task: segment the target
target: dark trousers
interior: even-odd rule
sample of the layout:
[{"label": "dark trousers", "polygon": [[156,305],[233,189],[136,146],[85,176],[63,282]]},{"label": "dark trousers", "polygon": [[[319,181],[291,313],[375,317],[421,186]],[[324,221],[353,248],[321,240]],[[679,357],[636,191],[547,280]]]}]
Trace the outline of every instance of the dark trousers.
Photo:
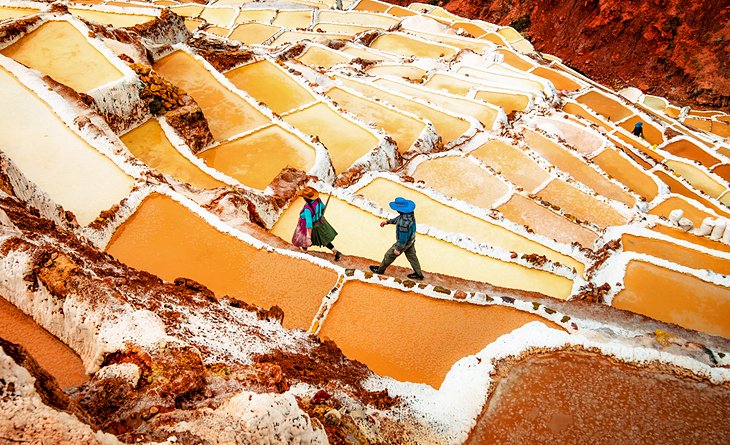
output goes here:
[{"label": "dark trousers", "polygon": [[[401,253],[404,253],[415,273],[419,275],[422,275],[420,264],[416,253],[415,240],[408,245],[406,247]],[[383,259],[378,269],[378,273],[384,273],[388,266],[391,265],[400,254],[395,254],[396,244],[393,244],[385,254]]]}]

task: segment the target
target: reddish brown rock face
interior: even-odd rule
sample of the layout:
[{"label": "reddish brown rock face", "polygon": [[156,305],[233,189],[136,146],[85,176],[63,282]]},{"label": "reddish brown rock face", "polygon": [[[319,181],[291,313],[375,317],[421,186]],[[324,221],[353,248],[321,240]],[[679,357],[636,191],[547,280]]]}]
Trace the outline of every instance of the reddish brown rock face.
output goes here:
[{"label": "reddish brown rock face", "polygon": [[[730,29],[726,25],[730,17],[730,9],[724,1],[693,2],[688,0],[672,0],[665,2],[642,0],[630,2],[615,0],[598,1],[552,0],[453,0],[445,4],[446,10],[471,19],[480,19],[502,25],[511,25],[526,34],[537,50],[559,56],[570,66],[579,69],[595,80],[616,89],[626,86],[634,86],[649,94],[664,96],[677,104],[726,109],[730,106]],[[408,5],[410,0],[390,0],[392,4]]]}]

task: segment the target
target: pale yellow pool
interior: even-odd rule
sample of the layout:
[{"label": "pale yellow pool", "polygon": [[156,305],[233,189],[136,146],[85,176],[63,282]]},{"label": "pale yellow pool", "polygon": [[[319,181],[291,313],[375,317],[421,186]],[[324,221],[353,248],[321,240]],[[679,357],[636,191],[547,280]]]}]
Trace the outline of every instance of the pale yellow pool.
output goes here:
[{"label": "pale yellow pool", "polygon": [[504,142],[497,140],[490,140],[469,154],[484,162],[516,185],[521,187],[528,192],[531,192],[550,178],[549,174],[530,158],[520,149]]},{"label": "pale yellow pool", "polygon": [[93,47],[79,31],[70,23],[63,21],[51,21],[43,24],[37,29],[16,42],[0,51],[4,55],[45,74],[77,91],[86,93],[95,88],[122,78],[122,74],[115,66]]},{"label": "pale yellow pool", "polygon": [[242,9],[236,19],[236,23],[244,23],[250,21],[255,21],[265,23],[270,23],[274,18],[277,14],[275,10],[269,9]]},{"label": "pale yellow pool", "polygon": [[506,114],[510,114],[516,111],[524,111],[530,105],[530,96],[523,94],[486,90],[478,90],[475,95],[475,98],[500,107],[504,110]]},{"label": "pale yellow pool", "polygon": [[2,7],[0,7],[0,20],[11,18],[16,18],[38,13],[40,10],[29,8]]},{"label": "pale yellow pool", "polygon": [[627,223],[627,219],[618,212],[608,205],[589,195],[581,191],[569,184],[559,180],[553,180],[543,189],[536,193],[539,197],[553,204],[557,205],[565,212],[585,221],[593,222],[600,227],[622,225]]},{"label": "pale yellow pool", "polygon": [[365,70],[368,74],[377,76],[378,75],[389,75],[403,77],[412,80],[418,80],[424,77],[427,72],[423,69],[412,65],[390,64],[382,64],[376,65],[370,67]]},{"label": "pale yellow pool", "polygon": [[312,10],[306,9],[301,10],[279,11],[272,24],[293,29],[303,29],[309,27],[312,21]]},{"label": "pale yellow pool", "polygon": [[0,67],[0,101],[5,104],[12,104],[12,109],[6,107],[0,115],[0,148],[22,172],[24,176],[34,183],[54,201],[75,214],[79,223],[85,225],[93,221],[102,210],[108,209],[128,195],[134,184],[134,180],[126,174],[108,158],[97,151],[68,127],[52,110],[47,104],[26,88],[8,72]]},{"label": "pale yellow pool", "polygon": [[612,121],[616,122],[632,115],[632,111],[618,101],[608,97],[596,91],[589,91],[576,98],[576,101],[587,106],[597,113],[607,118]]},{"label": "pale yellow pool", "polygon": [[727,188],[726,184],[722,184],[712,178],[705,172],[704,172],[695,166],[684,162],[672,160],[667,160],[666,165],[676,173],[688,181],[691,185],[715,198],[719,197]]},{"label": "pale yellow pool", "polygon": [[265,189],[282,169],[288,166],[307,171],[313,166],[315,157],[315,148],[277,125],[273,125],[240,138],[222,144],[212,149],[206,150],[198,155],[211,167],[217,169],[236,179],[245,185],[259,189]]},{"label": "pale yellow pool", "polygon": [[539,76],[551,81],[556,89],[572,91],[580,89],[581,85],[577,82],[568,77],[568,76],[550,68],[540,66],[534,69],[531,73]]},{"label": "pale yellow pool", "polygon": [[347,63],[350,59],[336,51],[330,49],[317,46],[311,46],[297,59],[303,64],[311,66],[320,66],[325,68],[329,68],[340,63]]},{"label": "pale yellow pool", "polygon": [[355,24],[363,26],[383,28],[388,28],[400,22],[396,18],[385,15],[381,15],[359,12],[342,12],[331,10],[321,10],[318,17],[320,22],[324,22],[350,24]]},{"label": "pale yellow pool", "polygon": [[400,55],[406,57],[418,57],[429,58],[450,57],[456,54],[456,49],[447,46],[423,41],[400,34],[383,34],[375,39],[370,45],[372,48]]},{"label": "pale yellow pool", "polygon": [[254,128],[269,124],[270,120],[253,106],[224,86],[197,60],[189,54],[182,51],[177,51],[154,63],[154,69],[168,80],[184,90],[195,99],[206,117],[211,132],[217,141],[223,141],[233,136]]},{"label": "pale yellow pool", "polygon": [[219,26],[223,27],[227,27],[232,23],[234,18],[238,15],[238,10],[231,8],[207,8],[199,14],[199,18],[205,19],[208,23]]},{"label": "pale yellow pool", "polygon": [[89,10],[85,9],[69,8],[69,11],[75,16],[88,20],[102,24],[109,24],[115,27],[130,27],[153,20],[157,17],[149,15],[117,13]]},{"label": "pale yellow pool", "polygon": [[345,34],[329,34],[313,32],[295,31],[286,31],[274,39],[274,40],[269,46],[275,47],[292,43],[297,43],[304,40],[317,41],[324,39],[332,39],[351,40],[353,37]]},{"label": "pale yellow pool", "polygon": [[280,31],[280,28],[272,25],[257,23],[246,23],[239,25],[231,32],[230,39],[236,40],[249,45],[260,44],[267,40]]},{"label": "pale yellow pool", "polygon": [[637,167],[625,158],[619,155],[617,151],[608,147],[591,160],[611,177],[617,180],[625,185],[648,201],[651,201],[658,193],[658,187],[655,181],[641,169]]}]

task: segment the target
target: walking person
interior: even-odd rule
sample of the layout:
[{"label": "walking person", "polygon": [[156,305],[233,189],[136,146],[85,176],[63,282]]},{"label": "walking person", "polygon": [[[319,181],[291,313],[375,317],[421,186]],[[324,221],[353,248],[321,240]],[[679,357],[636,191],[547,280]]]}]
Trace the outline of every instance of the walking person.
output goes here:
[{"label": "walking person", "polygon": [[327,205],[319,199],[319,194],[313,187],[305,187],[301,192],[301,196],[305,200],[305,204],[300,214],[299,220],[292,239],[293,244],[305,250],[312,246],[324,246],[331,250],[335,255],[334,261],[339,261],[341,254],[334,246],[332,242],[337,235],[336,231],[323,216]]},{"label": "walking person", "polygon": [[414,272],[408,275],[408,278],[419,280],[424,279],[416,253],[415,245],[416,227],[414,212],[416,206],[414,202],[398,196],[394,201],[389,204],[390,208],[398,212],[398,216],[394,218],[380,223],[381,228],[390,223],[396,225],[396,241],[388,250],[379,266],[370,266],[370,270],[378,274],[383,274],[387,268],[401,253],[405,254]]},{"label": "walking person", "polygon": [[643,121],[642,123],[641,121],[636,123],[634,129],[632,130],[632,134],[643,139],[645,138],[643,131]]}]

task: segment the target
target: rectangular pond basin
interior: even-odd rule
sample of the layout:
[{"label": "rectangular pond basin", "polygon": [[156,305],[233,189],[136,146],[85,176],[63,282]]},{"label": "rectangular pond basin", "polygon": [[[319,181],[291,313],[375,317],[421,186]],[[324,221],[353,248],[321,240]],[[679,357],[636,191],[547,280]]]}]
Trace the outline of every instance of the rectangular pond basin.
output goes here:
[{"label": "rectangular pond basin", "polygon": [[526,72],[535,67],[535,63],[531,62],[531,61],[519,56],[516,52],[506,48],[499,48],[496,52],[504,57],[504,63],[505,63],[513,67]]},{"label": "rectangular pond basin", "polygon": [[652,228],[652,230],[662,234],[700,246],[710,249],[723,252],[730,253],[730,246],[725,244],[720,241],[714,241],[707,237],[701,237],[688,232],[685,232],[677,228],[661,225],[657,225]]},{"label": "rectangular pond basin", "polygon": [[574,99],[578,102],[587,106],[595,112],[605,117],[610,121],[617,122],[630,116],[634,113],[625,106],[616,100],[596,91],[589,91]]},{"label": "rectangular pond basin", "polygon": [[[477,353],[501,336],[532,321],[540,321],[554,328],[560,329],[557,325],[538,316],[509,307],[497,306],[480,306],[452,301],[446,301],[366,283],[352,281],[346,284],[322,325],[319,337],[333,339],[348,357],[362,362],[377,374],[389,376],[401,381],[424,383],[438,389],[453,364],[465,356]],[[413,339],[428,338],[428,342],[419,342],[419,347],[413,347]]]},{"label": "rectangular pond basin", "polygon": [[672,160],[668,160],[664,163],[674,172],[686,180],[694,187],[706,193],[712,197],[717,198],[725,192],[727,185],[721,183],[714,179],[707,173],[695,166],[685,162]]},{"label": "rectangular pond basin", "polygon": [[34,183],[56,203],[73,212],[80,224],[85,225],[93,221],[102,210],[107,210],[129,194],[135,182],[109,159],[91,146],[67,126],[46,103],[25,87],[7,71],[0,67],[0,102],[13,105],[4,109],[0,119],[0,147],[27,178]]},{"label": "rectangular pond basin", "polygon": [[624,251],[630,251],[642,253],[667,260],[673,263],[696,269],[705,269],[726,275],[730,275],[730,260],[725,259],[693,249],[681,246],[675,243],[659,239],[629,234],[622,234],[621,240]]},{"label": "rectangular pond basin", "polygon": [[157,120],[151,119],[145,123],[122,136],[121,139],[133,155],[147,165],[161,172],[169,175],[181,181],[200,188],[209,189],[228,186],[226,184],[212,177],[197,166],[180,153],[169,141]]},{"label": "rectangular pond basin", "polygon": [[648,213],[668,218],[669,214],[674,210],[679,209],[683,211],[683,217],[688,218],[696,228],[700,227],[703,220],[708,217],[716,218],[716,215],[713,215],[700,209],[695,205],[689,202],[681,196],[670,196],[652,208]]},{"label": "rectangular pond basin", "polygon": [[176,51],[158,61],[153,66],[154,70],[171,82],[184,90],[193,97],[201,108],[207,120],[211,132],[217,141],[223,141],[235,135],[270,123],[269,119],[248,102],[220,83],[208,69],[198,60],[186,52]]},{"label": "rectangular pond basin", "polygon": [[625,185],[648,201],[653,200],[658,193],[658,188],[657,184],[649,175],[619,154],[617,151],[611,148],[606,148],[596,156],[592,158],[592,161],[611,177]]},{"label": "rectangular pond basin", "polygon": [[107,12],[83,9],[69,8],[69,12],[73,15],[77,17],[101,24],[107,25],[111,25],[115,27],[132,27],[155,19],[156,17],[152,15],[129,14],[113,12]]},{"label": "rectangular pond basin", "polygon": [[38,9],[26,8],[4,7],[0,7],[0,20],[4,20],[10,18],[15,18],[22,17],[38,13],[39,11]]},{"label": "rectangular pond basin", "polygon": [[331,39],[352,40],[352,36],[345,34],[327,34],[315,32],[293,31],[286,31],[275,38],[273,42],[269,44],[269,46],[276,47],[293,43],[297,43],[304,40],[317,41],[324,39]]},{"label": "rectangular pond basin", "polygon": [[487,51],[494,49],[495,45],[491,42],[485,40],[452,36],[441,34],[435,34],[410,30],[409,33],[420,37],[427,40],[455,47],[461,49],[469,49],[479,54],[483,54]]},{"label": "rectangular pond basin", "polygon": [[308,9],[303,9],[301,10],[289,10],[279,11],[272,24],[282,27],[293,29],[304,29],[310,26],[312,19],[312,10]]},{"label": "rectangular pond basin", "polygon": [[341,53],[349,55],[356,58],[360,58],[364,60],[371,61],[393,61],[399,59],[395,56],[389,55],[385,53],[373,50],[367,47],[358,46],[351,44],[344,47],[338,50]]},{"label": "rectangular pond basin", "polygon": [[332,33],[335,34],[343,34],[347,35],[351,37],[374,28],[373,27],[359,26],[351,24],[331,23],[325,23],[319,22],[311,27],[315,32],[320,32],[328,34]]},{"label": "rectangular pond basin", "polygon": [[117,229],[107,247],[107,252],[128,265],[154,274],[167,281],[172,281],[178,277],[190,278],[208,287],[220,298],[227,296],[266,308],[277,305],[285,311],[284,327],[308,329],[324,297],[336,283],[337,275],[334,271],[322,268],[311,263],[254,247],[247,243],[220,231],[183,205],[164,195],[153,194],[144,200],[134,214]]},{"label": "rectangular pond basin", "polygon": [[531,130],[525,129],[522,134],[529,147],[553,165],[571,176],[604,197],[621,202],[631,207],[635,204],[636,199],[596,171],[589,167],[581,158],[574,156],[565,148],[541,134]]},{"label": "rectangular pond basin", "polygon": [[371,84],[350,80],[343,76],[338,76],[338,79],[343,82],[345,86],[354,90],[367,97],[379,99],[398,108],[429,120],[434,126],[445,144],[457,139],[469,130],[470,124],[468,121],[440,111],[430,106],[421,104],[409,99],[389,93],[380,88]]},{"label": "rectangular pond basin", "polygon": [[528,192],[532,192],[538,187],[545,183],[550,177],[549,173],[543,169],[520,149],[504,142],[497,140],[491,140],[486,142],[478,148],[469,154],[482,161],[516,185],[520,186]]},{"label": "rectangular pond basin", "polygon": [[600,227],[604,227],[616,225],[622,225],[627,223],[628,220],[610,206],[587,194],[569,184],[559,180],[553,180],[544,188],[537,193],[539,197],[551,203],[560,207],[564,212],[574,216],[584,221],[592,222]]},{"label": "rectangular pond basin", "polygon": [[[476,254],[451,244],[426,235],[417,235],[416,247],[421,266],[426,273],[435,272],[477,281],[487,282],[497,286],[535,291],[561,299],[565,299],[571,294],[572,280],[547,272],[538,270]],[[333,242],[337,249],[348,255],[355,255],[370,259],[376,264],[382,260],[384,254],[395,241],[394,226],[382,228],[378,225],[383,219],[332,196],[327,213],[327,219],[340,234]],[[286,240],[290,240],[305,202],[299,197],[284,212],[271,231],[276,235]],[[401,255],[393,264],[399,266],[410,267],[405,257]]]},{"label": "rectangular pond basin", "polygon": [[380,12],[384,12],[390,8],[390,4],[369,0],[360,0],[357,4],[353,10],[365,11]]},{"label": "rectangular pond basin", "polygon": [[422,79],[426,75],[426,70],[413,65],[391,64],[380,64],[378,65],[374,65],[366,69],[365,72],[374,76],[395,76],[404,78],[415,81]]},{"label": "rectangular pond basin", "polygon": [[612,306],[651,317],[662,321],[679,325],[686,328],[724,337],[730,339],[730,326],[727,322],[730,318],[730,288],[707,282],[693,276],[641,261],[633,260],[628,264],[624,280],[625,288],[614,297]]},{"label": "rectangular pond basin", "polygon": [[554,212],[533,200],[523,196],[515,194],[504,204],[497,208],[507,220],[527,226],[536,233],[568,245],[577,242],[582,246],[591,249],[597,237],[596,233],[559,214]]},{"label": "rectangular pond basin", "polygon": [[428,88],[413,85],[406,82],[391,80],[393,79],[376,79],[373,83],[378,85],[383,88],[390,89],[400,93],[414,97],[423,99],[454,113],[473,117],[482,123],[486,129],[491,129],[498,116],[498,108],[489,105],[482,102],[442,94],[435,90]]},{"label": "rectangular pond basin", "polygon": [[[515,94],[520,94],[524,95],[537,90],[521,89],[519,84],[520,79],[496,75],[492,76],[495,78],[502,77],[498,80],[481,80],[470,76],[470,80],[449,74],[441,73],[434,73],[423,85],[438,90],[444,90],[456,95],[465,96],[473,89],[477,90],[492,87],[512,89]],[[524,102],[524,99],[520,100],[515,99],[512,107],[517,108],[518,104]]]},{"label": "rectangular pond basin", "polygon": [[456,30],[461,29],[472,35],[473,37],[477,38],[491,31],[494,28],[483,27],[475,23],[468,21],[457,21],[452,24],[451,28]]},{"label": "rectangular pond basin", "polygon": [[730,428],[725,420],[730,414],[730,392],[727,388],[693,376],[681,377],[679,373],[646,363],[631,365],[594,352],[566,351],[552,351],[529,355],[503,367],[493,383],[485,406],[465,445],[522,444],[540,445],[585,443],[587,437],[600,438],[600,443],[611,444],[644,443],[679,444],[692,442],[695,437],[730,437]]},{"label": "rectangular pond basin", "polygon": [[550,68],[540,66],[532,70],[531,73],[551,81],[557,90],[562,90],[573,91],[578,90],[582,87],[579,83],[573,80],[566,75]]},{"label": "rectangular pond basin", "polygon": [[656,145],[662,144],[664,141],[663,132],[650,123],[646,121],[646,119],[636,115],[635,115],[620,123],[619,126],[623,128],[628,132],[632,132],[636,123],[641,122],[643,123],[643,133],[646,141],[651,144]]},{"label": "rectangular pond basin", "polygon": [[277,13],[276,10],[270,9],[242,9],[234,22],[239,24],[248,22],[253,21],[264,23],[270,23],[275,17]]},{"label": "rectangular pond basin", "polygon": [[510,114],[516,111],[523,111],[530,105],[530,95],[500,91],[493,89],[478,89],[475,94],[475,98],[500,107],[504,110],[506,114]]},{"label": "rectangular pond basin", "polygon": [[328,48],[317,46],[309,46],[302,55],[297,58],[302,63],[309,66],[318,67],[330,68],[335,65],[349,62],[349,58],[341,54],[337,51],[332,50]]},{"label": "rectangular pond basin", "polygon": [[210,24],[223,27],[226,27],[232,24],[234,19],[238,14],[238,10],[231,8],[211,8],[210,7],[202,11],[199,17],[206,20]]},{"label": "rectangular pond basin", "polygon": [[351,93],[336,86],[325,93],[339,104],[338,105],[366,122],[370,122],[383,129],[397,142],[398,150],[402,153],[406,152],[421,135],[426,126],[425,122],[386,107],[379,103]]},{"label": "rectangular pond basin", "polygon": [[248,45],[261,44],[275,35],[281,28],[272,25],[260,23],[243,23],[245,24],[237,25],[228,38],[239,41]]},{"label": "rectangular pond basin", "polygon": [[368,129],[344,117],[324,103],[320,102],[282,117],[288,123],[299,129],[303,132],[317,137],[327,148],[336,173],[341,173],[351,166],[355,161],[377,146],[379,141],[376,135]]},{"label": "rectangular pond basin", "polygon": [[545,256],[551,260],[576,269],[580,275],[583,271],[584,265],[575,259],[559,253],[535,241],[530,240],[505,228],[465,213],[441,203],[420,192],[383,178],[378,178],[356,192],[363,195],[383,208],[388,209],[388,203],[398,196],[414,201],[417,205],[416,218],[418,222],[447,232],[464,234],[478,242],[498,247],[521,254],[529,254],[534,253]]},{"label": "rectangular pond basin", "polygon": [[30,67],[50,76],[55,80],[80,92],[86,93],[95,88],[123,77],[122,73],[93,46],[86,39],[72,24],[64,21],[51,21],[45,23],[13,44],[1,50],[0,53]]},{"label": "rectangular pond basin", "polygon": [[239,67],[225,73],[226,77],[237,87],[268,106],[276,113],[281,114],[317,101],[312,93],[291,77],[289,73],[269,60],[263,60]]},{"label": "rectangular pond basin", "polygon": [[671,192],[697,201],[708,208],[715,211],[719,215],[730,218],[730,213],[722,206],[718,206],[698,193],[695,189],[690,188],[686,186],[674,177],[663,171],[657,170],[653,172],[658,178],[668,186]]},{"label": "rectangular pond basin", "polygon": [[615,127],[608,123],[598,118],[593,115],[583,106],[576,103],[568,102],[563,105],[563,111],[583,118],[601,127],[605,130],[609,132],[615,130]]},{"label": "rectangular pond basin", "polygon": [[703,165],[709,168],[719,163],[719,159],[713,156],[697,145],[686,139],[678,139],[662,147],[662,149],[675,155],[699,162]]},{"label": "rectangular pond basin", "polygon": [[[510,89],[516,92],[529,93],[538,95],[545,91],[547,87],[545,82],[539,77],[513,68],[506,64],[493,64],[484,68],[475,68],[468,66],[462,66],[456,70],[456,74],[467,77],[474,83],[481,84],[485,86],[497,87]],[[462,82],[467,79],[458,78]]]},{"label": "rectangular pond basin", "polygon": [[502,181],[467,158],[456,156],[447,156],[428,160],[419,164],[412,176],[418,181],[424,181],[426,186],[438,191],[443,194],[463,201],[480,208],[489,209],[493,208],[496,203],[506,198],[510,191],[509,187]]},{"label": "rectangular pond basin", "polygon": [[318,19],[321,22],[351,24],[355,24],[363,26],[383,28],[386,29],[400,22],[400,20],[396,18],[383,14],[382,15],[359,12],[343,12],[323,9],[319,12]]},{"label": "rectangular pond basin", "polygon": [[262,189],[266,188],[277,175],[286,167],[291,167],[308,172],[314,164],[315,156],[315,150],[313,146],[278,125],[272,125],[267,127],[199,153],[198,156],[205,161],[207,165],[220,171],[236,179],[243,184],[253,188]]},{"label": "rectangular pond basin", "polygon": [[452,47],[424,41],[401,34],[392,34],[383,34],[376,38],[370,45],[372,48],[406,57],[436,58],[445,57],[450,57],[456,54],[457,50]]}]

